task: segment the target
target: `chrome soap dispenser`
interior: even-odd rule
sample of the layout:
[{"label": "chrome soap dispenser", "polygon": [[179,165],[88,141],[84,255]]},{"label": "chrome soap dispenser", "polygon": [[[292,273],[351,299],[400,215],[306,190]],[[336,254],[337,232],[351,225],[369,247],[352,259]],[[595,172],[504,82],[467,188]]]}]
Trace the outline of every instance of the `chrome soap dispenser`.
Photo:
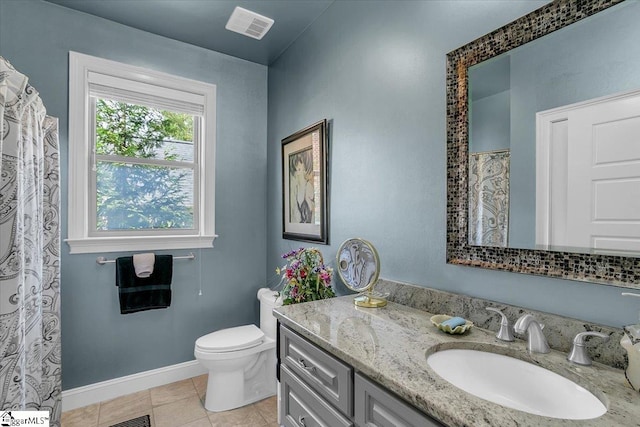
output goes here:
[{"label": "chrome soap dispenser", "polygon": [[[628,366],[625,372],[627,380],[635,390],[640,392],[640,311],[639,316],[638,323],[624,327],[624,335],[620,342],[621,346],[628,352]],[[630,296],[640,298],[640,294],[630,293],[622,293],[623,296]]]}]

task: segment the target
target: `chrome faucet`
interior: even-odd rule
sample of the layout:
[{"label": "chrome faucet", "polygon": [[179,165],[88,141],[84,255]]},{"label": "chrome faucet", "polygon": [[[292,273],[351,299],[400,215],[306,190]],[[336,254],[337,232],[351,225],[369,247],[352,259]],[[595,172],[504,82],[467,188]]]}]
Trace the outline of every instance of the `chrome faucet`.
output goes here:
[{"label": "chrome faucet", "polygon": [[495,312],[501,315],[501,320],[500,329],[498,333],[496,334],[496,338],[500,340],[510,342],[514,341],[513,331],[513,327],[509,323],[508,319],[499,309],[492,307],[486,307],[486,310],[490,311]]},{"label": "chrome faucet", "polygon": [[542,331],[543,325],[538,322],[531,314],[525,314],[517,320],[514,326],[514,331],[519,334],[524,334],[526,331],[528,335],[528,348],[530,353],[549,353],[550,349],[546,339]]},{"label": "chrome faucet", "polygon": [[606,334],[598,332],[590,332],[582,332],[577,334],[574,339],[572,348],[567,358],[567,360],[573,363],[581,365],[588,366],[592,364],[591,358],[589,356],[586,351],[585,337],[590,336],[596,336],[602,338],[603,342],[607,342],[610,338],[610,336]]}]

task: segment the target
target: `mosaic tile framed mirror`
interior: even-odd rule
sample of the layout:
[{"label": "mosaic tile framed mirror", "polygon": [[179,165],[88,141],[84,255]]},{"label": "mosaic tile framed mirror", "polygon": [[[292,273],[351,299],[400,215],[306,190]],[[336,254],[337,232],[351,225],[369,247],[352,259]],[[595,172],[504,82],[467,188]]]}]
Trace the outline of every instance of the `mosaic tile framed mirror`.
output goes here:
[{"label": "mosaic tile framed mirror", "polygon": [[[591,114],[591,121],[574,119],[598,106],[604,112],[631,100],[640,104],[640,47],[632,41],[640,39],[640,2],[617,0],[556,0],[517,20],[449,53],[447,59],[447,263],[640,289],[640,171],[640,149],[635,149],[640,133],[640,121],[638,111],[614,118]],[[586,175],[591,178],[578,186],[576,176]],[[608,165],[610,175],[597,175]],[[609,123],[625,123],[612,131]],[[623,176],[612,174],[637,167]]]}]

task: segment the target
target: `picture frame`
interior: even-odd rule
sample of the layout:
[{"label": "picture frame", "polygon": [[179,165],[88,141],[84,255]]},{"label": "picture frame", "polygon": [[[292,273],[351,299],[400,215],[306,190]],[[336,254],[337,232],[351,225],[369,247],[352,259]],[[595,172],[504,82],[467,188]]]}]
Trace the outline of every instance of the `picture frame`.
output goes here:
[{"label": "picture frame", "polygon": [[283,139],[281,147],[282,175],[282,199],[283,239],[296,240],[324,244],[328,244],[328,212],[327,179],[328,160],[327,151],[328,146],[327,127],[327,120],[323,119]]}]

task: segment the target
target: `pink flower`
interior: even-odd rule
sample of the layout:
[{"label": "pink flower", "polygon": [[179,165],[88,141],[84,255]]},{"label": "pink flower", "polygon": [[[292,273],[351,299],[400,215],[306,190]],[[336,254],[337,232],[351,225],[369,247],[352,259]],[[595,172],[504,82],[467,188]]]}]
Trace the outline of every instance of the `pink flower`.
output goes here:
[{"label": "pink flower", "polygon": [[287,259],[287,264],[282,268],[278,274],[284,273],[281,278],[281,283],[284,287],[282,293],[283,297],[283,301],[285,305],[304,301],[321,299],[336,296],[330,285],[333,271],[331,268],[324,265],[321,253],[317,249],[311,248],[301,248],[285,253],[282,257]]}]

